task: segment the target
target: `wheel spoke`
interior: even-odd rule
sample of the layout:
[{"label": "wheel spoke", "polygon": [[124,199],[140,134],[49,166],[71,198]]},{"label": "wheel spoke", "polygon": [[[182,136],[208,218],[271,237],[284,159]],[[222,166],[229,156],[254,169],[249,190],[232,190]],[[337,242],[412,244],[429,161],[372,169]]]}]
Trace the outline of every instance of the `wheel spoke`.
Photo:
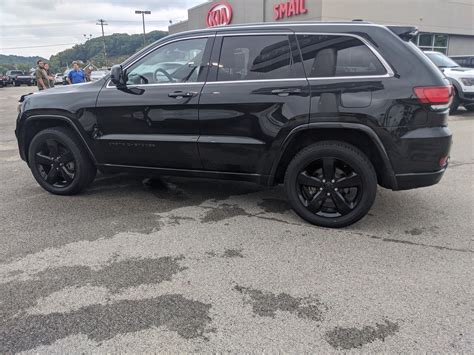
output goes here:
[{"label": "wheel spoke", "polygon": [[53,162],[53,158],[50,157],[39,152],[37,154],[36,152],[35,159],[37,164],[46,165],[51,165]]},{"label": "wheel spoke", "polygon": [[74,156],[73,156],[72,152],[68,151],[66,153],[62,154],[59,158],[59,162],[65,164],[73,160],[74,160]]},{"label": "wheel spoke", "polygon": [[50,153],[50,155],[54,157],[58,157],[59,155],[58,143],[55,140],[49,139],[47,141],[46,139],[46,144]]},{"label": "wheel spoke", "polygon": [[320,211],[322,206],[326,199],[326,194],[322,191],[318,191],[309,202],[307,207],[311,212],[316,213]]},{"label": "wheel spoke", "polygon": [[50,184],[54,184],[56,182],[58,174],[58,170],[54,168],[51,168],[46,178],[46,181]]},{"label": "wheel spoke", "polygon": [[333,158],[325,157],[327,158],[323,158],[323,174],[326,181],[329,181],[333,179],[335,175],[335,159]]},{"label": "wheel spoke", "polygon": [[74,174],[68,171],[68,169],[64,166],[63,165],[60,169],[60,173],[61,175],[65,180],[68,183],[72,181],[74,177]]},{"label": "wheel spoke", "polygon": [[353,208],[352,204],[347,201],[346,200],[343,195],[342,195],[338,192],[332,192],[331,195],[333,201],[338,211],[343,215],[348,214]]},{"label": "wheel spoke", "polygon": [[298,177],[298,183],[305,186],[319,187],[323,187],[323,183],[322,182],[319,178],[311,176],[305,171],[304,171],[300,173]]},{"label": "wheel spoke", "polygon": [[360,176],[355,173],[352,174],[352,175],[338,179],[335,183],[334,186],[338,188],[339,188],[360,187],[362,184],[362,180],[361,182]]}]

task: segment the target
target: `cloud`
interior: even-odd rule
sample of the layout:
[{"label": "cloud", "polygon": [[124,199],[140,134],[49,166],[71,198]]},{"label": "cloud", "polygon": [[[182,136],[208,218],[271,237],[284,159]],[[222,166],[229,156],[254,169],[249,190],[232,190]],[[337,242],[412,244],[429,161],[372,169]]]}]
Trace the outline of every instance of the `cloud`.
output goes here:
[{"label": "cloud", "polygon": [[108,24],[104,29],[106,34],[119,33],[142,33],[142,27],[141,16],[134,13],[135,10],[150,10],[153,14],[145,16],[147,32],[155,30],[166,30],[170,20],[174,22],[187,18],[187,9],[201,3],[206,0],[113,0],[79,0],[75,1],[67,0],[0,0],[0,54],[39,55],[48,58],[53,54],[77,44],[85,41],[84,34],[91,34],[96,37],[101,35],[101,29],[96,24],[96,20],[100,18],[106,20]]}]

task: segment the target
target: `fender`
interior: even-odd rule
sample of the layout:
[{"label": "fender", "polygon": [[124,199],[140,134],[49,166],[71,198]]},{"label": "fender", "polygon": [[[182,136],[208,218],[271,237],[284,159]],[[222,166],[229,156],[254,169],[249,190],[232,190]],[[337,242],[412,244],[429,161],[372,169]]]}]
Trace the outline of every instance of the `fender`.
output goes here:
[{"label": "fender", "polygon": [[316,128],[325,129],[349,129],[361,131],[367,134],[375,145],[383,161],[384,166],[390,179],[392,189],[397,189],[397,184],[396,177],[392,166],[385,148],[382,142],[375,132],[369,127],[365,125],[356,123],[330,122],[318,122],[316,123],[312,123],[301,125],[293,129],[285,139],[280,148],[280,150],[270,172],[269,185],[273,184],[278,166],[283,155],[289,145],[297,134],[303,131]]},{"label": "fender", "polygon": [[[89,154],[90,158],[93,160],[94,164],[97,164],[97,161],[93,152],[83,135],[72,119],[68,117],[63,115],[51,114],[41,114],[39,115],[32,115],[26,118],[23,124],[24,125],[31,121],[46,119],[52,119],[61,120],[65,122],[77,133]],[[24,133],[25,135],[24,129],[22,129],[23,140],[24,140]],[[25,143],[23,142],[23,150],[25,150]],[[27,155],[25,151],[25,156],[27,159]]]},{"label": "fender", "polygon": [[459,93],[462,93],[462,89],[458,81],[452,78],[447,78],[450,82],[455,88],[459,96]]}]

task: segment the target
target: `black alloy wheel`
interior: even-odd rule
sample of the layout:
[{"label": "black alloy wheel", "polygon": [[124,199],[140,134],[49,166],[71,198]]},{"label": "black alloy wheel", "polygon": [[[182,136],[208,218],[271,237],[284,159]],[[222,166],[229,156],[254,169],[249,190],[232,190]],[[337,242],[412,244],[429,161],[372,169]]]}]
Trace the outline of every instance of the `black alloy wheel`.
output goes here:
[{"label": "black alloy wheel", "polygon": [[49,185],[60,188],[64,188],[72,183],[75,177],[75,169],[76,165],[74,157],[71,151],[66,147],[56,140],[52,139],[46,139],[44,143],[36,148],[35,159],[36,166],[41,176]]},{"label": "black alloy wheel", "polygon": [[330,218],[340,217],[348,214],[355,209],[360,201],[363,191],[361,178],[352,167],[342,160],[331,157],[326,157],[312,162],[299,173],[297,182],[298,186],[298,195],[303,205],[309,210],[319,216]]},{"label": "black alloy wheel", "polygon": [[54,194],[65,195],[72,195],[78,193],[90,184],[94,179],[96,175],[96,168],[89,156],[84,146],[74,132],[64,127],[54,127],[39,132],[33,138],[29,146],[28,155],[28,162],[33,175],[38,183],[46,190]]},{"label": "black alloy wheel", "polygon": [[327,141],[310,145],[299,152],[288,165],[285,175],[285,187],[289,202],[296,213],[309,222],[316,225],[333,228],[345,227],[356,222],[366,215],[375,200],[377,185],[377,177],[373,166],[367,156],[354,146],[343,142],[333,141]]}]

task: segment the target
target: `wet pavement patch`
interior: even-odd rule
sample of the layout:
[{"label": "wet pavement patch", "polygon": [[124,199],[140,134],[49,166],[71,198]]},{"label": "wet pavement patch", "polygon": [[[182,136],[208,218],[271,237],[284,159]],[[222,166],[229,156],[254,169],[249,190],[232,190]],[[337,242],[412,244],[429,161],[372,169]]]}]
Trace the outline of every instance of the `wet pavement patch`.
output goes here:
[{"label": "wet pavement patch", "polygon": [[410,230],[406,231],[405,230],[405,234],[409,234],[415,236],[420,235],[424,232],[423,231],[422,229],[415,228]]},{"label": "wet pavement patch", "polygon": [[242,253],[242,249],[226,249],[223,254],[222,257],[229,258],[242,258],[244,257]]},{"label": "wet pavement patch", "polygon": [[166,281],[170,281],[174,275],[186,269],[180,265],[180,261],[184,259],[184,256],[174,257],[167,256],[155,259],[131,259],[113,262],[100,269],[96,270],[86,266],[65,267],[48,269],[35,275],[35,279],[22,281],[11,281],[0,285],[0,319],[6,319],[25,312],[27,308],[35,306],[38,299],[46,297],[66,287],[91,285],[108,288],[110,292],[118,292],[123,289],[146,284],[156,284]]},{"label": "wet pavement patch", "polygon": [[269,213],[279,213],[281,214],[285,212],[290,210],[291,208],[289,204],[286,200],[270,198],[267,198],[262,200],[258,205],[260,207],[266,212]]},{"label": "wet pavement patch", "polygon": [[216,207],[209,208],[206,214],[201,220],[204,223],[214,222],[218,222],[226,219],[231,218],[238,216],[253,216],[248,213],[242,208],[237,205],[223,204]]},{"label": "wet pavement patch", "polygon": [[316,321],[322,321],[322,309],[326,307],[318,300],[314,298],[297,298],[285,293],[281,293],[277,295],[267,292],[236,285],[234,289],[248,297],[247,302],[251,304],[254,313],[260,316],[269,317],[275,317],[277,311],[288,312],[293,314],[300,318]]},{"label": "wet pavement patch", "polygon": [[399,327],[398,324],[386,320],[385,323],[379,324],[378,322],[375,327],[371,326],[365,326],[361,329],[355,328],[345,328],[337,327],[330,331],[326,332],[325,337],[326,340],[333,348],[346,350],[363,347],[363,345],[371,343],[377,340],[384,341],[389,336],[393,335],[399,331]]},{"label": "wet pavement patch", "polygon": [[13,353],[33,349],[42,345],[49,345],[60,339],[77,334],[84,334],[90,339],[98,342],[111,339],[117,335],[139,331],[155,327],[164,327],[169,330],[177,332],[184,339],[205,338],[205,333],[213,331],[207,327],[211,321],[209,314],[211,305],[196,301],[187,299],[178,294],[168,294],[156,298],[141,300],[126,300],[104,305],[93,305],[68,313],[54,313],[46,315],[30,315],[1,322],[0,327],[0,353]]}]

